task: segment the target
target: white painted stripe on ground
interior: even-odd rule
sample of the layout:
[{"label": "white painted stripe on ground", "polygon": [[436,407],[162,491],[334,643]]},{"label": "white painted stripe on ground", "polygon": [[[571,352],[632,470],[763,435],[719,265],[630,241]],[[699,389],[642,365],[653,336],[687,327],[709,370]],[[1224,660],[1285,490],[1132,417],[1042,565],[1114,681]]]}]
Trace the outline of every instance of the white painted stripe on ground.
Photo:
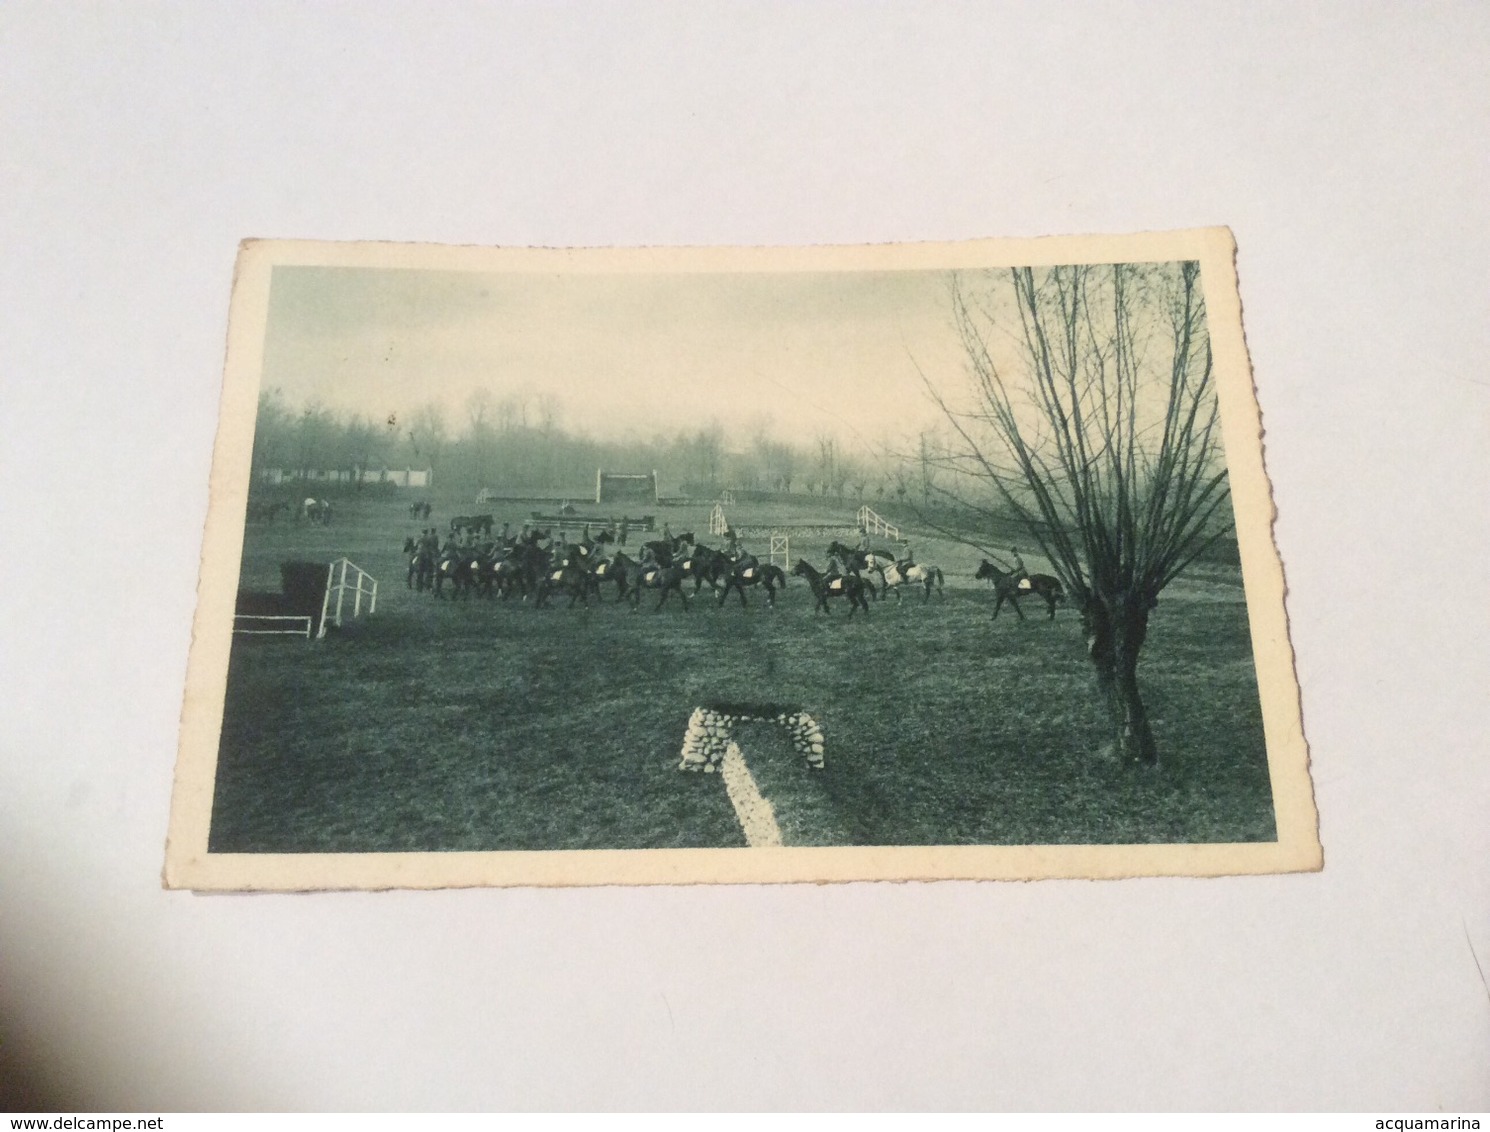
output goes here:
[{"label": "white painted stripe on ground", "polygon": [[782,846],[782,838],[771,804],[764,798],[750,772],[738,745],[731,740],[721,762],[721,771],[726,789],[750,847]]}]

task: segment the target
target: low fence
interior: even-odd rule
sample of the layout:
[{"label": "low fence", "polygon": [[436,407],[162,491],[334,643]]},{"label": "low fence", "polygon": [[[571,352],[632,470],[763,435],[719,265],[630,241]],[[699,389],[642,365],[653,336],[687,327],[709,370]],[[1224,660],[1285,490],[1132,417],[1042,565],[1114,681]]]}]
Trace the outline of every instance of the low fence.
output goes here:
[{"label": "low fence", "polygon": [[871,508],[866,505],[860,508],[856,517],[859,528],[868,534],[879,535],[896,540],[900,539],[900,531],[897,525],[891,524]]},{"label": "low fence", "polygon": [[553,515],[534,511],[529,513],[531,521],[551,526],[567,527],[590,526],[604,529],[619,528],[623,522],[629,531],[642,531],[649,532],[656,529],[656,517],[651,515],[639,517],[622,516],[619,520],[613,516],[600,516],[573,514],[569,515]]},{"label": "low fence", "polygon": [[294,636],[306,639],[325,637],[328,623],[341,627],[346,618],[376,612],[378,583],[370,574],[344,557],[328,564],[302,561],[287,561],[280,564],[281,591],[240,590],[237,595],[233,628],[234,635],[253,636]]},{"label": "low fence", "polygon": [[851,521],[840,523],[777,523],[765,525],[740,524],[733,528],[739,537],[760,537],[781,534],[807,538],[820,537],[835,539],[853,538],[857,536],[858,530]]},{"label": "low fence", "polygon": [[257,636],[298,636],[310,640],[316,620],[312,616],[289,615],[235,614],[233,632],[238,635]]}]

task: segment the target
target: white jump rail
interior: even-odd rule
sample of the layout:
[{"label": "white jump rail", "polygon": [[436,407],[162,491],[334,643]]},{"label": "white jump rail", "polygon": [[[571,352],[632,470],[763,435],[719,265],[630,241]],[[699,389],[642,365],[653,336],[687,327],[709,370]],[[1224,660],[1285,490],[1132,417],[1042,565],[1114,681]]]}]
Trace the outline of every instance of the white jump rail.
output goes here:
[{"label": "white jump rail", "polygon": [[888,523],[885,519],[872,509],[866,505],[860,508],[857,514],[858,526],[867,533],[881,535],[891,539],[900,540],[900,531],[898,526]]},{"label": "white jump rail", "polygon": [[[298,636],[310,640],[315,619],[309,616],[236,614],[234,620],[234,633],[240,635],[275,635]],[[272,628],[253,628],[245,627],[246,623],[296,623],[294,627]]]},{"label": "white jump rail", "polygon": [[[364,595],[368,597],[367,612],[371,615],[376,609],[378,583],[371,575],[344,557],[331,563],[329,568],[318,637],[324,637],[328,622],[332,622],[339,628],[343,625],[344,603],[348,589],[354,593],[352,617],[361,616]],[[332,603],[333,592],[335,596],[335,605],[333,610]],[[354,578],[348,581],[349,572]]]},{"label": "white jump rail", "polygon": [[716,503],[711,513],[709,521],[709,533],[716,536],[724,534],[728,527],[722,505]]}]

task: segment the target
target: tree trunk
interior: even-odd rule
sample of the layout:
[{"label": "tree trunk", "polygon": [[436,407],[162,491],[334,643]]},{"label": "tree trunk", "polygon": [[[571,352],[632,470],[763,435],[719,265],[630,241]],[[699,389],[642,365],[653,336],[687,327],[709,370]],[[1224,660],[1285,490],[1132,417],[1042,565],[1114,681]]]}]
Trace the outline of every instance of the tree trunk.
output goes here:
[{"label": "tree trunk", "polygon": [[1157,750],[1137,681],[1137,663],[1146,635],[1149,610],[1124,594],[1105,600],[1095,594],[1083,616],[1089,654],[1095,668],[1098,684],[1111,719],[1114,737],[1114,749],[1121,762],[1152,765],[1158,762]]}]

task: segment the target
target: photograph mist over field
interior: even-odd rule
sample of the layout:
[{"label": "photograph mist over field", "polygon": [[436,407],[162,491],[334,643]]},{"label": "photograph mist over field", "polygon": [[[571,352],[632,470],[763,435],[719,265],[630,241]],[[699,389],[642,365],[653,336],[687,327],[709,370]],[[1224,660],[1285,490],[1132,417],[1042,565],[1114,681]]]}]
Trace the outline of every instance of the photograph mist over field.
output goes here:
[{"label": "photograph mist over field", "polygon": [[438,420],[449,435],[536,428],[602,444],[639,443],[720,429],[733,450],[764,439],[806,450],[826,436],[866,457],[887,447],[904,452],[920,431],[937,427],[937,413],[924,396],[917,371],[958,374],[964,365],[949,305],[949,273],[937,271],[738,274],[486,274],[280,266],[274,270],[262,382],[292,413],[310,408],[374,423],[397,419],[402,439],[416,420]]}]

